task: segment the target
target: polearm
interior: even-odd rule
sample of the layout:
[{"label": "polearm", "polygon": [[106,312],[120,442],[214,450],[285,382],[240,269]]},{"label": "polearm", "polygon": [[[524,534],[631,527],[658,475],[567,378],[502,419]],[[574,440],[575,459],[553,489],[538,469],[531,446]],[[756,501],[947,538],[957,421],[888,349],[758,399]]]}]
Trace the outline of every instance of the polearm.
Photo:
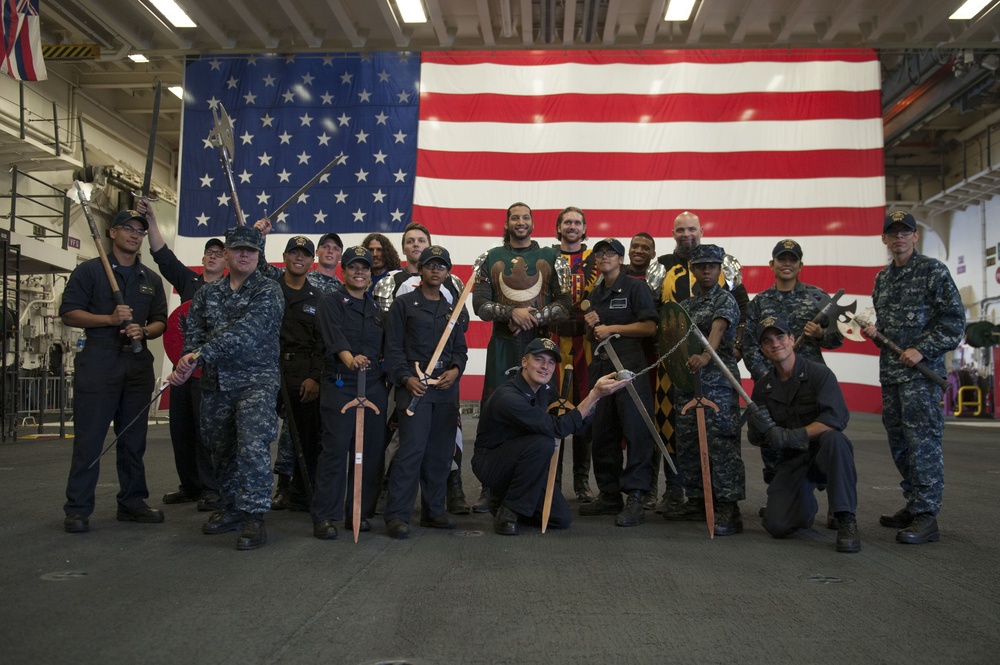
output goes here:
[{"label": "polearm", "polygon": [[[452,314],[449,319],[434,351],[427,365],[427,373],[420,370],[419,363],[415,363],[416,377],[426,386],[436,383],[438,379],[432,379],[431,375],[446,345],[457,322],[461,315],[466,301],[471,293],[475,280],[474,274],[465,285],[458,299],[455,303]],[[421,396],[414,396],[405,410],[408,415],[412,416]]]},{"label": "polearm", "polygon": [[[922,360],[911,367],[916,370],[932,381],[944,390],[948,390],[950,386],[947,380],[936,373]],[[900,356],[904,353],[904,349],[888,338],[880,331],[876,330],[875,338],[885,346],[895,353]],[[867,319],[859,315],[854,315],[848,314],[849,318],[860,325],[862,329],[867,327],[870,323]]]},{"label": "polearm", "polygon": [[361,369],[358,373],[358,380],[357,397],[343,406],[341,413],[346,413],[348,409],[355,408],[356,417],[355,424],[355,438],[352,523],[354,542],[358,542],[361,520],[364,430],[365,420],[365,408],[371,408],[376,414],[380,413],[378,407],[366,399],[366,369]]},{"label": "polearm", "polygon": [[[93,238],[103,267],[111,289],[116,305],[121,306],[126,306],[124,299],[111,266],[105,249],[92,214],[87,197],[81,187],[80,182],[75,180],[74,185],[78,194],[78,199],[83,209],[91,234]],[[140,340],[132,338],[131,343],[131,349],[133,353],[140,353],[143,349]],[[126,327],[132,322],[128,320],[122,322],[121,327]]]},{"label": "polearm", "polygon": [[157,80],[154,96],[152,119],[143,180],[141,191],[132,195],[137,199],[144,199],[150,201],[154,201],[159,200],[150,197],[151,189],[151,182],[154,159],[158,120],[162,90],[162,82]]},{"label": "polearm", "polygon": [[682,407],[681,412],[682,416],[691,408],[695,408],[698,435],[703,489],[703,496],[706,518],[710,539],[714,539],[715,522],[714,511],[714,502],[711,477],[711,472],[705,409],[710,408],[719,413],[719,407],[713,402],[704,397],[700,374],[694,373],[694,398]]},{"label": "polearm", "polygon": [[269,215],[265,212],[265,216],[270,222],[274,223],[278,215],[295,202],[298,198],[315,184],[330,170],[335,166],[345,162],[347,158],[342,152],[327,164],[318,172],[305,184],[301,187],[290,197]]},{"label": "polearm", "polygon": [[219,148],[220,160],[231,196],[237,225],[242,226],[246,224],[245,217],[239,202],[231,164],[234,153],[233,128],[232,120],[221,103],[212,108],[215,125],[207,138]]},{"label": "polearm", "polygon": [[[541,533],[545,533],[551,513],[551,508],[554,495],[555,482],[558,470],[561,442],[560,438],[554,438],[555,447],[551,458],[543,503]],[[574,409],[574,405],[569,400],[573,375],[573,364],[566,364],[564,368],[562,389],[560,397],[548,407],[548,411],[554,412],[556,416],[560,416]]]},{"label": "polearm", "polygon": [[[825,294],[825,298],[821,301],[818,312],[810,321],[810,322],[819,324],[824,317],[829,313],[836,304],[837,300],[844,295],[845,290],[840,288],[835,295],[831,297]],[[798,352],[805,338],[805,331],[796,339],[793,345],[793,350]]]},{"label": "polearm", "polygon": [[285,409],[285,419],[302,478],[302,485],[305,490],[309,504],[312,503],[314,493],[307,462],[306,461],[292,407],[291,396],[283,373],[279,367],[280,381],[280,389]]}]

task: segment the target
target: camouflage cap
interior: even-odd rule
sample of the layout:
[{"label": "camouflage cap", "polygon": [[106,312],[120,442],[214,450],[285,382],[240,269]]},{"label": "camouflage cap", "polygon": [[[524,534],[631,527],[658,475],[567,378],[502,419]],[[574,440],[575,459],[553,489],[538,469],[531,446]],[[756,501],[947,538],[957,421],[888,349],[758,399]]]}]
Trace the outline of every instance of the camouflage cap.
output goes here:
[{"label": "camouflage cap", "polygon": [[701,244],[693,250],[689,263],[693,265],[698,264],[713,263],[717,263],[721,265],[725,256],[725,251],[722,247],[712,244]]},{"label": "camouflage cap", "polygon": [[534,338],[527,346],[525,350],[525,355],[529,354],[534,355],[545,354],[549,354],[557,363],[561,363],[562,359],[558,345],[550,339],[546,338]]},{"label": "camouflage cap", "polygon": [[225,247],[230,249],[245,248],[254,250],[259,252],[263,243],[263,238],[260,232],[252,226],[236,226],[226,230],[225,235]]}]

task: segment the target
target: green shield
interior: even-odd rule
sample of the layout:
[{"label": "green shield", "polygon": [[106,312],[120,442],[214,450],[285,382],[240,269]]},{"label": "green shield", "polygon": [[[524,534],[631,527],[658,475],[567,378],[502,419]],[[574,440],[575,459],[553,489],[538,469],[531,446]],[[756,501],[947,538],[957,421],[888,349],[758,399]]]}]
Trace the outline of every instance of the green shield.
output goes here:
[{"label": "green shield", "polygon": [[659,328],[659,353],[663,354],[677,346],[675,350],[662,360],[661,364],[678,390],[688,393],[694,393],[694,377],[685,364],[691,356],[702,352],[701,344],[694,335],[687,335],[692,324],[689,315],[679,303],[670,301],[663,304],[660,311]]}]

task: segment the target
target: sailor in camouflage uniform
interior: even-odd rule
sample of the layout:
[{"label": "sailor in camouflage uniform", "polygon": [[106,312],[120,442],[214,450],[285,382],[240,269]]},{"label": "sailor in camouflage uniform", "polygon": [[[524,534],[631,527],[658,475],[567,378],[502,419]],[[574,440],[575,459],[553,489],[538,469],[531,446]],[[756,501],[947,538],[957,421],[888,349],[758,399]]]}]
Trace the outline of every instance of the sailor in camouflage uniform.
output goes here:
[{"label": "sailor in camouflage uniform", "polygon": [[883,515],[879,520],[883,526],[899,529],[895,539],[900,543],[921,544],[939,540],[936,516],[940,510],[944,483],[942,446],[944,419],[941,405],[942,389],[912,367],[920,361],[940,376],[945,376],[944,354],[956,348],[962,338],[965,325],[965,312],[960,295],[946,265],[914,251],[920,235],[913,215],[896,210],[885,217],[882,238],[892,255],[892,262],[876,276],[872,297],[878,321],[864,329],[865,336],[875,337],[876,328],[905,350],[901,356],[882,345],[880,357],[883,419],[893,460],[902,477],[901,485],[906,505],[893,515]]},{"label": "sailor in camouflage uniform", "polygon": [[241,530],[236,549],[255,549],[267,543],[263,517],[270,507],[271,478],[270,469],[270,444],[276,435],[277,419],[274,407],[279,385],[279,331],[284,310],[284,300],[279,285],[256,270],[262,243],[261,233],[252,227],[236,227],[226,231],[226,254],[229,276],[206,285],[195,294],[189,313],[189,325],[184,346],[185,353],[170,378],[171,385],[183,383],[200,363],[202,367],[202,437],[213,453],[213,462],[224,506],[213,514],[203,526],[203,533],[212,534]]},{"label": "sailor in camouflage uniform", "polygon": [[[798,275],[803,266],[801,245],[792,239],[785,239],[777,243],[772,252],[772,260],[768,263],[775,275],[776,284],[757,294],[747,307],[745,328],[752,332],[744,338],[743,351],[743,360],[754,381],[761,379],[771,368],[771,364],[763,355],[753,331],[757,330],[759,323],[766,318],[780,318],[788,321],[793,336],[802,341],[795,355],[825,365],[821,349],[835,349],[843,345],[843,337],[835,323],[825,318],[817,324],[812,321],[817,313],[817,300],[826,295],[820,288],[798,281]],[[780,455],[777,451],[766,447],[761,449],[764,483],[770,483]]]},{"label": "sailor in camouflage uniform", "polygon": [[[473,292],[473,310],[483,320],[492,323],[492,333],[488,346],[482,400],[483,404],[496,388],[506,380],[505,370],[519,363],[529,342],[533,339],[546,336],[548,328],[569,317],[570,306],[568,265],[553,247],[541,247],[531,237],[533,226],[531,210],[526,204],[518,202],[507,208],[503,245],[491,249],[476,260],[474,270],[476,282]],[[489,490],[485,488],[473,508],[473,512],[488,512]]]},{"label": "sailor in camouflage uniform", "polygon": [[[705,409],[715,520],[715,535],[724,536],[742,532],[743,524],[737,502],[745,498],[745,469],[740,454],[740,415],[737,394],[706,352],[691,357],[686,364],[690,371],[699,373],[704,397],[716,404],[720,410]],[[733,375],[738,376],[734,347],[740,312],[733,295],[717,283],[726,252],[721,247],[709,244],[696,247],[689,260],[698,293],[682,303],[691,318],[691,325],[698,326]],[[678,457],[689,502],[665,512],[664,516],[671,520],[704,520],[704,496],[699,450],[699,440],[695,408],[682,415],[678,411],[695,396],[674,386],[675,395]]]}]

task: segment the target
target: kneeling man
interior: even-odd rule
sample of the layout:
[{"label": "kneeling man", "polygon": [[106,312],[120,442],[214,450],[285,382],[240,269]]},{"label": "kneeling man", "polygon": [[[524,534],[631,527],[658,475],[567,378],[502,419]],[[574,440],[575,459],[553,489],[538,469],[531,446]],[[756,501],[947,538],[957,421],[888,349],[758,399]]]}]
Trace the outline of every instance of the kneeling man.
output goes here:
[{"label": "kneeling man", "polygon": [[[547,413],[547,406],[558,397],[548,384],[562,360],[558,345],[548,339],[536,338],[529,343],[521,360],[521,372],[498,387],[482,407],[471,468],[483,486],[493,488],[491,502],[496,507],[494,529],[500,535],[518,535],[518,519],[540,523],[548,471],[556,440],[582,431],[598,400],[626,386],[628,381],[615,381],[613,372],[600,378],[590,392],[575,409],[559,416]],[[549,528],[567,528],[571,521],[571,511],[558,485],[552,501]]]},{"label": "kneeling man", "polygon": [[763,512],[763,526],[774,537],[783,538],[800,528],[810,528],[817,512],[817,502],[813,492],[818,484],[826,484],[830,509],[837,521],[837,552],[854,553],[860,550],[861,544],[855,517],[857,500],[855,468],[852,443],[843,432],[849,419],[849,413],[836,377],[826,366],[795,355],[793,348],[795,339],[785,318],[768,317],[760,322],[758,336],[761,351],[773,367],[755,383],[752,400],[766,409],[751,417],[748,438],[753,445],[776,449],[780,455],[774,478],[767,488],[767,502]]}]

